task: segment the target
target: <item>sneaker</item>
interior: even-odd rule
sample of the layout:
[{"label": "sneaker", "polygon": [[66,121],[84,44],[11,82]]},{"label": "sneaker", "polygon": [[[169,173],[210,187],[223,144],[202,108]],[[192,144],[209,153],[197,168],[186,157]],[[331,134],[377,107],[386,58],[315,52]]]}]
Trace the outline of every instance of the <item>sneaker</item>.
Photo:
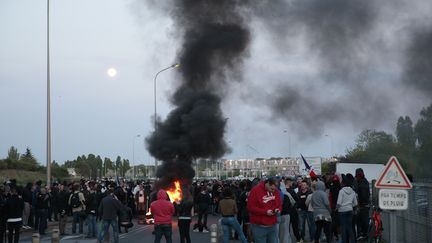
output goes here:
[{"label": "sneaker", "polygon": [[209,233],[210,232],[206,229],[202,229],[204,230],[201,232],[205,233]]},{"label": "sneaker", "polygon": [[357,241],[362,241],[366,240],[366,237],[364,236],[359,236],[357,239]]},{"label": "sneaker", "polygon": [[193,232],[199,232],[199,229],[194,229]]}]

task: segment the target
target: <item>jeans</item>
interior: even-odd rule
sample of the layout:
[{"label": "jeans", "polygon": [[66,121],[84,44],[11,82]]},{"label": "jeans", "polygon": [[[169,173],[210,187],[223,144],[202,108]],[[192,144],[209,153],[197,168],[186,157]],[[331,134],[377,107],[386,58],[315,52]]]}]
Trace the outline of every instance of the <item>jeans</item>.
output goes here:
[{"label": "jeans", "polygon": [[22,223],[22,221],[18,221],[20,222],[8,222],[8,232],[9,230],[8,237],[8,242],[10,243],[15,242],[13,243],[18,243],[19,241],[20,231]]},{"label": "jeans", "polygon": [[191,243],[190,232],[190,227],[191,219],[179,219],[178,221],[178,225],[180,236],[180,242],[183,243],[188,242],[186,243]]},{"label": "jeans", "polygon": [[169,224],[157,224],[159,225],[155,225],[155,238],[154,243],[160,243],[162,236],[164,236],[166,240],[166,243],[172,243],[172,226]]},{"label": "jeans", "polygon": [[355,237],[353,229],[353,223],[352,225],[353,219],[353,212],[351,211],[347,211],[349,212],[339,212],[339,215],[341,228],[342,242],[345,243],[349,241],[350,242],[355,242]]},{"label": "jeans", "polygon": [[299,213],[300,229],[301,233],[301,237],[304,241],[305,239],[305,226],[306,222],[307,222],[309,233],[309,239],[311,242],[314,238],[315,230],[315,226],[313,218],[313,212],[305,211],[306,210],[301,210],[297,213]]},{"label": "jeans", "polygon": [[73,216],[72,229],[72,234],[75,234],[76,232],[76,224],[79,223],[79,233],[82,234],[83,232],[83,221],[81,217],[80,218],[80,213],[79,211],[77,212],[73,212]]},{"label": "jeans", "polygon": [[44,235],[47,227],[48,211],[47,209],[38,209],[36,214],[38,219],[39,219],[38,228],[39,234]]},{"label": "jeans", "polygon": [[231,228],[233,228],[238,235],[240,239],[243,243],[247,243],[247,241],[243,232],[240,225],[237,220],[236,217],[223,217],[221,221],[222,226],[223,230],[223,242],[225,243],[229,243],[229,239],[231,234]]},{"label": "jeans", "polygon": [[109,231],[109,227],[110,225],[112,226],[114,241],[114,243],[119,243],[119,239],[118,222],[117,218],[109,220],[102,220],[100,223],[100,228],[98,238],[98,242],[104,242],[105,234]]},{"label": "jeans", "polygon": [[278,232],[279,242],[282,243],[289,243],[291,242],[290,227],[290,215],[288,214],[284,215],[281,215],[281,221],[279,225],[279,234]]},{"label": "jeans", "polygon": [[254,243],[276,243],[277,241],[276,236],[276,226],[274,225],[268,227],[260,226],[262,225],[251,224],[252,233],[253,235]]},{"label": "jeans", "polygon": [[87,217],[87,224],[88,228],[87,235],[89,237],[96,237],[97,234],[96,229],[96,215],[90,214],[88,214]]}]

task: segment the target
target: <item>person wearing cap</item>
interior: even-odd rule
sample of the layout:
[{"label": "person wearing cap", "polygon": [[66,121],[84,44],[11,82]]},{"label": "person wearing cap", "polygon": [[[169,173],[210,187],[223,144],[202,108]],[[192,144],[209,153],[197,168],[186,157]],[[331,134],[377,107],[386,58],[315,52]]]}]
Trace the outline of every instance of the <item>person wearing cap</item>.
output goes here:
[{"label": "person wearing cap", "polygon": [[276,229],[277,219],[277,214],[281,212],[282,208],[279,191],[277,188],[275,178],[270,177],[260,183],[252,189],[249,195],[247,204],[253,237],[255,243],[276,243],[277,241]]}]

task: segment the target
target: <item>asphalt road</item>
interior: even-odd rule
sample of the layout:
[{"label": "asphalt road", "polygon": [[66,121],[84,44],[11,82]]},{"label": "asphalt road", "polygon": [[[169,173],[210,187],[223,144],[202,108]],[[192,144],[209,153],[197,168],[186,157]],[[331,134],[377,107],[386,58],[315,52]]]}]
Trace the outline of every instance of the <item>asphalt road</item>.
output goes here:
[{"label": "asphalt road", "polygon": [[[153,225],[138,225],[134,220],[134,227],[130,228],[128,233],[123,233],[119,235],[120,242],[131,243],[138,243],[147,242],[149,243],[154,241],[154,236],[152,233],[153,229]],[[86,228],[84,224],[84,235],[68,235],[60,237],[60,242],[71,243],[75,242],[86,243],[94,243],[98,241],[95,239],[89,239],[85,238]],[[210,242],[210,233],[196,233],[191,231],[191,238],[192,242]],[[40,242],[43,243],[51,242],[52,229],[57,226],[54,222],[50,222],[47,230],[47,234],[40,238]],[[31,230],[27,230],[22,232],[20,238],[20,242],[27,243],[31,243],[32,235],[35,231]],[[177,221],[176,218],[173,222],[173,242],[180,242],[179,237],[179,233],[177,225]],[[218,217],[208,215],[208,226],[210,229],[210,225],[217,222]],[[66,233],[71,233],[71,223],[68,221]],[[196,219],[194,219],[191,225],[191,228],[195,221],[196,223]],[[164,237],[161,242],[165,242]],[[241,242],[239,241],[231,241],[234,242]]]}]

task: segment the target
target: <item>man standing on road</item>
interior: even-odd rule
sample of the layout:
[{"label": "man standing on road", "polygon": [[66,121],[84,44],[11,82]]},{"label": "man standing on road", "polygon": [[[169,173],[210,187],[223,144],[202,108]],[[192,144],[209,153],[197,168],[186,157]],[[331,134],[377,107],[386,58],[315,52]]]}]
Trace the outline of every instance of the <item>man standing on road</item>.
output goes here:
[{"label": "man standing on road", "polygon": [[98,242],[101,243],[104,241],[105,235],[109,230],[109,226],[111,225],[113,231],[114,243],[119,243],[119,229],[117,215],[120,210],[123,206],[119,200],[115,197],[114,193],[114,189],[111,185],[108,189],[109,191],[108,195],[103,198],[99,206],[98,211],[101,218],[101,226],[98,237]]},{"label": "man standing on road", "polygon": [[72,230],[72,234],[76,234],[76,225],[78,222],[79,226],[79,234],[83,234],[83,217],[82,219],[81,214],[85,209],[85,199],[84,195],[80,190],[80,185],[76,183],[73,187],[73,192],[70,196],[69,199],[69,205],[71,206],[72,210],[73,217]]},{"label": "man standing on road", "polygon": [[279,192],[276,187],[276,179],[271,177],[260,183],[251,190],[248,199],[247,206],[249,213],[252,232],[255,243],[276,243],[277,241],[276,229],[277,219],[277,214],[281,212],[282,206]]},{"label": "man standing on road", "polygon": [[163,234],[164,235],[167,243],[172,243],[172,217],[175,211],[172,203],[168,200],[168,196],[166,192],[162,189],[157,192],[157,200],[151,203],[151,211],[153,215],[154,219],[155,239],[154,243],[160,243]]},{"label": "man standing on road", "polygon": [[59,190],[59,191],[56,196],[55,203],[56,201],[56,206],[58,210],[58,214],[59,230],[60,235],[65,235],[65,231],[67,219],[68,202],[69,198],[69,194],[65,189],[65,187],[63,183],[58,186]]}]

